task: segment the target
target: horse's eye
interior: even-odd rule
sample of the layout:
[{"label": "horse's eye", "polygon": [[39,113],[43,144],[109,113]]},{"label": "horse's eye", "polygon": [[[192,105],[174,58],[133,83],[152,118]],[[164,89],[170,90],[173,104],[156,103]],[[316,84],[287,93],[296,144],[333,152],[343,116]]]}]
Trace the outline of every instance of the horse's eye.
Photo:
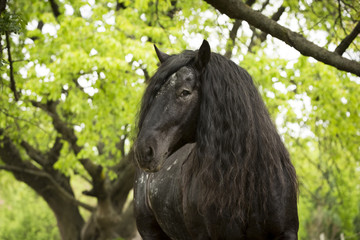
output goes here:
[{"label": "horse's eye", "polygon": [[180,95],[181,97],[185,97],[191,94],[190,91],[186,90],[183,90]]}]

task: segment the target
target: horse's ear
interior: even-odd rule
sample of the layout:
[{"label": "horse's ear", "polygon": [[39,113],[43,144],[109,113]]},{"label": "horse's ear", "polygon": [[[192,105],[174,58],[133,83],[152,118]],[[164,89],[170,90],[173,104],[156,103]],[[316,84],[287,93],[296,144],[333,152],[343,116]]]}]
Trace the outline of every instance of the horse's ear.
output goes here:
[{"label": "horse's ear", "polygon": [[203,42],[198,52],[198,54],[196,58],[195,65],[198,70],[201,71],[205,68],[208,63],[210,59],[211,53],[211,51],[209,43],[205,40],[203,40]]},{"label": "horse's ear", "polygon": [[167,54],[160,51],[154,43],[154,47],[157,55],[160,62],[161,63],[165,62],[165,61],[171,56]]}]

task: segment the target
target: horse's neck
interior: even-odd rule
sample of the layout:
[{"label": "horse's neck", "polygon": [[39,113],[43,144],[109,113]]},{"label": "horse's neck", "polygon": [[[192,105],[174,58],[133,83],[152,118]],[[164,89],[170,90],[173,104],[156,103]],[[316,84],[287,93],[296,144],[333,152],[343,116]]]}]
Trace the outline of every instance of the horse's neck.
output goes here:
[{"label": "horse's neck", "polygon": [[164,167],[169,167],[175,163],[173,162],[180,163],[180,165],[182,165],[190,158],[191,158],[195,150],[196,143],[190,143],[186,144],[180,148],[170,156],[168,158],[165,162]]}]

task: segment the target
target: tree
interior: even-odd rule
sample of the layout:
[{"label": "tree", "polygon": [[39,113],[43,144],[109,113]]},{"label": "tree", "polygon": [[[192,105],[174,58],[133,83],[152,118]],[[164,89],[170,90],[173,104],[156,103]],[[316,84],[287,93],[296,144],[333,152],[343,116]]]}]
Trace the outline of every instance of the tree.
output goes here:
[{"label": "tree", "polygon": [[[47,203],[56,217],[60,233],[63,239],[79,239],[82,233],[84,239],[105,239],[115,237],[130,237],[134,232],[134,221],[131,217],[132,206],[124,207],[130,190],[134,173],[128,141],[131,141],[134,127],[136,109],[144,82],[148,75],[147,71],[153,71],[156,61],[154,55],[146,51],[153,44],[140,38],[144,35],[161,44],[165,39],[168,32],[159,26],[154,26],[158,20],[156,14],[149,20],[140,17],[147,11],[154,13],[155,5],[147,9],[139,3],[108,2],[88,3],[78,1],[63,4],[55,0],[47,2],[9,1],[4,14],[20,17],[27,23],[27,27],[22,27],[20,34],[10,36],[13,30],[3,28],[6,39],[4,46],[4,57],[8,64],[2,68],[2,80],[0,135],[1,135],[0,155],[2,163],[0,169],[12,172],[17,180],[24,182],[39,194]],[[92,186],[83,193],[98,199],[95,206],[79,200],[75,195],[70,180],[78,175]],[[86,223],[80,211],[79,207],[91,212],[91,217]],[[157,4],[156,9],[169,11],[174,7],[170,5]],[[134,11],[134,6],[145,8],[139,12]]]},{"label": "tree", "polygon": [[[207,0],[208,3],[212,5],[221,12],[232,18],[246,21],[252,26],[261,30],[264,34],[268,34],[281,40],[293,47],[305,56],[311,56],[324,63],[345,71],[353,73],[360,76],[360,63],[354,60],[350,60],[342,56],[355,39],[354,47],[358,44],[357,36],[360,32],[360,23],[358,15],[359,3],[348,1],[327,1],[324,3],[317,1],[287,1],[282,4],[272,17],[268,17],[250,7],[251,0],[248,1],[248,5],[240,0],[228,0],[224,1],[214,0]],[[285,7],[297,7],[298,3],[309,8],[303,14],[307,11],[316,16],[316,14],[324,15],[324,17],[318,21],[318,24],[333,22],[328,20],[335,15],[336,17],[335,23],[330,25],[339,34],[335,39],[329,38],[325,47],[320,47],[307,39],[302,35],[282,26],[276,22],[285,11]],[[345,36],[333,52],[327,49],[329,44],[337,44],[338,40],[343,34]],[[345,29],[350,25],[353,29],[350,33]],[[337,28],[341,28],[341,33],[338,32]],[[301,10],[296,14],[302,14]],[[323,12],[328,10],[329,14]],[[263,35],[262,39],[265,40]],[[265,4],[268,4],[268,0]]]},{"label": "tree", "polygon": [[[300,237],[317,238],[323,233],[330,239],[339,239],[342,234],[349,238],[359,232],[359,218],[360,194],[356,192],[359,176],[359,114],[357,93],[359,89],[359,40],[359,4],[355,1],[339,0],[317,1],[291,0],[285,1],[249,0],[245,3],[239,0],[172,1],[119,1],[69,1],[1,0],[0,5],[1,48],[0,103],[0,172],[11,172],[16,179],[25,183],[45,200],[55,216],[62,239],[110,239],[118,237],[131,238],[136,231],[132,215],[131,192],[134,170],[131,147],[136,131],[136,112],[146,82],[155,70],[157,62],[152,44],[157,44],[164,52],[175,53],[184,49],[198,47],[193,39],[207,38],[215,51],[227,56],[249,71],[253,77],[287,145],[298,173],[301,188],[299,204],[301,227]],[[278,38],[298,50],[305,56],[312,56],[320,62],[301,56],[293,60],[283,60],[276,52],[281,48],[274,38]],[[88,198],[77,193],[79,188]]]}]

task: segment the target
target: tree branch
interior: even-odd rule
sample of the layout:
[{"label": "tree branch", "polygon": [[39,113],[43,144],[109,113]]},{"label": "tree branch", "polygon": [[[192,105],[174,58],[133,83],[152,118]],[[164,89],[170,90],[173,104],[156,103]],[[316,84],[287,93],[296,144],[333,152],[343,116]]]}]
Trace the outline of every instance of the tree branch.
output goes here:
[{"label": "tree branch", "polygon": [[14,119],[15,120],[23,121],[28,123],[34,126],[35,126],[41,130],[46,133],[47,131],[41,127],[39,123],[32,122],[27,119],[22,118],[15,116],[14,116],[10,114],[5,110],[0,108],[0,112],[4,114],[6,116]]},{"label": "tree branch", "polygon": [[[266,40],[266,36],[269,35],[265,32],[261,32],[261,34],[259,34],[257,33],[255,28],[253,27],[251,27],[251,29],[253,32],[253,34],[251,38],[251,41],[248,47],[248,51],[251,52],[252,52],[252,49],[255,45],[255,38],[259,39],[261,44],[263,42]],[[285,10],[285,8],[282,4],[277,11],[277,12],[274,13],[271,18],[272,20],[277,22],[278,21]],[[262,10],[264,9],[263,7]]]},{"label": "tree branch", "polygon": [[[63,136],[63,137],[70,145],[75,155],[77,155],[81,151],[82,147],[77,144],[77,137],[75,134],[74,129],[71,128],[61,119],[56,110],[56,108],[59,102],[57,101],[49,101],[45,104],[40,102],[31,101],[32,105],[41,109],[45,111],[52,119],[53,125],[56,131]],[[89,173],[92,178],[93,182],[93,189],[89,192],[84,193],[92,196],[102,197],[106,192],[104,188],[104,183],[106,176],[104,175],[102,166],[95,164],[89,159],[85,158],[86,159],[79,159],[80,162],[88,173]]]},{"label": "tree branch", "polygon": [[5,11],[6,7],[7,0],[0,0],[0,14]]},{"label": "tree branch", "polygon": [[123,2],[119,2],[119,0],[117,0],[116,3],[116,9],[115,7],[116,11],[119,11],[121,9],[126,9],[126,7],[124,3]]},{"label": "tree branch", "polygon": [[242,21],[238,19],[236,19],[231,30],[229,34],[229,38],[231,42],[231,45],[227,45],[227,49],[225,55],[223,55],[229,59],[230,59],[232,55],[232,50],[235,45],[235,41],[237,34],[237,32],[240,27],[242,23]]},{"label": "tree branch", "polygon": [[16,85],[14,75],[13,63],[11,54],[10,37],[9,38],[10,33],[8,32],[5,33],[7,47],[8,57],[9,64],[10,70],[10,88],[14,95],[15,101],[18,101],[19,99],[19,94],[16,89]]},{"label": "tree branch", "polygon": [[58,5],[55,0],[50,0],[50,2],[51,8],[56,19],[60,16],[59,6]]},{"label": "tree branch", "polygon": [[111,190],[111,195],[113,202],[117,205],[117,209],[122,209],[124,204],[125,204],[129,191],[133,188],[133,182],[128,180],[130,179],[134,179],[135,175],[134,152],[132,148],[129,153],[128,153],[114,169],[118,176],[117,180],[113,183],[113,187]]},{"label": "tree branch", "polygon": [[340,55],[341,56],[346,50],[353,41],[358,35],[360,32],[360,21],[359,21],[351,33],[345,37],[342,41],[337,47],[334,52]]},{"label": "tree branch", "polygon": [[95,208],[74,198],[74,196],[73,196],[62,188],[50,175],[43,171],[34,169],[26,169],[14,166],[8,166],[0,165],[0,170],[4,170],[12,172],[16,172],[28,174],[38,177],[43,177],[48,179],[58,191],[75,204],[82,207],[87,210],[91,212],[95,210]]},{"label": "tree branch", "polygon": [[[285,8],[282,4],[277,11],[277,12],[274,13],[271,18],[272,20],[277,22],[280,18],[283,13],[284,13],[285,9]],[[266,40],[267,33],[266,32],[262,32],[260,35],[260,41],[262,42]]]},{"label": "tree branch", "polygon": [[[227,47],[226,52],[224,56],[230,59],[232,55],[232,50],[235,45],[235,41],[237,36],[237,32],[241,25],[242,25],[242,21],[237,19],[236,19],[231,30],[229,34],[229,38],[231,41],[231,45],[227,45]],[[252,6],[255,2],[255,0],[247,0],[246,3],[248,6]]]},{"label": "tree branch", "polygon": [[60,155],[60,151],[61,151],[63,145],[60,137],[56,137],[55,142],[52,148],[51,148],[49,152],[45,153],[43,153],[37,149],[36,149],[27,142],[23,140],[20,144],[25,150],[28,156],[47,170],[50,170],[53,165],[58,159]]},{"label": "tree branch", "polygon": [[1,165],[0,169],[11,171],[17,179],[24,182],[36,191],[48,201],[53,198],[58,194],[59,194],[69,200],[75,204],[84,208],[91,211],[95,209],[87,204],[82,203],[75,199],[70,188],[69,191],[60,185],[64,179],[54,179],[54,177],[59,177],[59,175],[51,175],[33,165],[30,161],[23,161],[19,151],[10,138],[4,135],[4,130],[0,129],[0,135],[2,138],[0,141],[0,157],[6,165]]},{"label": "tree branch", "polygon": [[159,0],[156,0],[155,7],[156,21],[163,30],[166,31],[165,27],[161,24],[159,16],[158,9]]},{"label": "tree branch", "polygon": [[335,67],[340,70],[346,71],[360,76],[360,63],[340,56],[337,53],[331,52],[309,41],[303,36],[284,27],[260,13],[252,9],[240,0],[204,0],[217,9],[231,18],[240,19],[247,21],[251,25],[283,41],[290,46],[291,46],[298,50],[303,56],[310,56],[321,62]]},{"label": "tree branch", "polygon": [[43,167],[44,167],[48,164],[46,164],[46,159],[44,155],[38,150],[33,147],[27,142],[23,140],[20,144],[25,150],[28,156]]},{"label": "tree branch", "polygon": [[53,147],[51,148],[49,152],[46,153],[49,165],[52,166],[57,162],[60,156],[60,152],[63,146],[62,140],[61,137],[57,136],[54,143]]},{"label": "tree branch", "polygon": [[53,125],[56,131],[62,135],[65,140],[69,142],[73,150],[76,155],[80,152],[81,148],[77,144],[77,138],[75,134],[73,129],[68,127],[66,123],[62,121],[60,117],[56,111],[56,108],[59,102],[50,100],[46,104],[32,100],[31,99],[31,104],[35,107],[39,108],[45,111],[52,119]]},{"label": "tree branch", "polygon": [[339,19],[340,25],[342,29],[343,29],[345,34],[347,34],[346,29],[344,27],[341,13],[342,9],[341,11],[341,1],[339,0],[337,0],[338,4],[338,8],[337,6],[338,12],[338,18],[337,18],[335,22],[337,21],[337,19]]}]

